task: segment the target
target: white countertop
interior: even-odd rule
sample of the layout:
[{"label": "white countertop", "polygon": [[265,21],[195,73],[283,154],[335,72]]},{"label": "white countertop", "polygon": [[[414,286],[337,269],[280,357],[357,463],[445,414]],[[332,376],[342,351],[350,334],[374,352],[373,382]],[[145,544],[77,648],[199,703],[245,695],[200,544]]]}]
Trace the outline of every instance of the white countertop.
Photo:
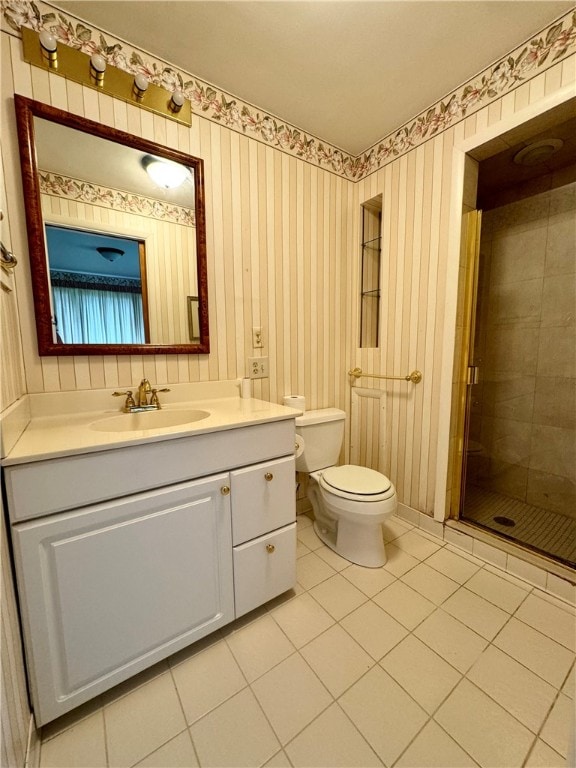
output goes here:
[{"label": "white countertop", "polygon": [[[4,466],[113,449],[145,443],[169,440],[212,432],[295,418],[301,411],[276,404],[252,398],[243,399],[236,396],[164,404],[162,410],[169,411],[196,409],[209,411],[210,415],[202,420],[176,426],[138,431],[108,432],[93,430],[90,425],[96,421],[120,415],[119,409],[62,414],[32,418],[28,425],[2,462]],[[126,419],[130,419],[132,414],[125,414]]]}]

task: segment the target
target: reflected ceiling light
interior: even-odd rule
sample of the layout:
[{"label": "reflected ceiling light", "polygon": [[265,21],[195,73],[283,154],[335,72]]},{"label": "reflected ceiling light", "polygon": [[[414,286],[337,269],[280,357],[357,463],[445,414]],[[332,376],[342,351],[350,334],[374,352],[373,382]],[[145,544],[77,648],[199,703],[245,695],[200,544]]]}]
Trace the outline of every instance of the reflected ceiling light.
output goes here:
[{"label": "reflected ceiling light", "polygon": [[90,59],[90,77],[92,82],[99,87],[102,87],[104,80],[104,76],[107,64],[105,59],[101,54],[93,53]]},{"label": "reflected ceiling light", "polygon": [[133,94],[138,101],[142,100],[149,85],[149,82],[147,78],[144,74],[140,73],[135,76],[133,84]]},{"label": "reflected ceiling light", "polygon": [[564,142],[559,139],[546,139],[541,141],[531,143],[514,155],[513,160],[517,165],[531,166],[545,161],[563,147]]},{"label": "reflected ceiling light", "polygon": [[57,41],[54,35],[46,30],[42,30],[39,34],[39,39],[43,58],[46,60],[51,68],[56,69],[58,65],[57,58]]},{"label": "reflected ceiling light", "polygon": [[189,176],[188,169],[184,166],[174,162],[152,156],[143,156],[142,163],[148,174],[155,184],[166,189],[176,188],[182,184]]},{"label": "reflected ceiling light", "polygon": [[118,248],[112,247],[97,247],[97,251],[99,252],[102,257],[111,262],[115,261],[119,258],[124,255],[125,251]]}]

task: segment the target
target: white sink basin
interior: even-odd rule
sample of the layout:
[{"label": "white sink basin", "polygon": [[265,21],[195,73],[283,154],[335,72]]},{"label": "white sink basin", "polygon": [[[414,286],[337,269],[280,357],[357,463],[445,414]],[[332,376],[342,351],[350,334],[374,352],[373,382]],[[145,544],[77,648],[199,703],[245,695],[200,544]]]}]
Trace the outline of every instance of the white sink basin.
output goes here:
[{"label": "white sink basin", "polygon": [[93,422],[90,426],[93,430],[105,432],[126,432],[159,429],[189,424],[207,418],[211,414],[207,411],[201,410],[157,410],[151,411],[122,414]]}]

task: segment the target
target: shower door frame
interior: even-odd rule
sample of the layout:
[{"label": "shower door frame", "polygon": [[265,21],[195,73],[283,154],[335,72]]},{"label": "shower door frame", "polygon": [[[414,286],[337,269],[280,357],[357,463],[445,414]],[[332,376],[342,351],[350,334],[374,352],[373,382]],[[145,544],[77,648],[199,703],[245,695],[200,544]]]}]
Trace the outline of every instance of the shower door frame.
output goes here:
[{"label": "shower door frame", "polygon": [[454,380],[453,368],[456,351],[456,329],[461,243],[462,238],[464,186],[466,155],[472,151],[554,108],[574,99],[574,87],[571,83],[521,110],[500,120],[468,139],[464,139],[464,126],[462,122],[458,127],[461,138],[456,140],[452,150],[451,198],[450,203],[448,251],[446,273],[446,295],[440,378],[440,391],[434,507],[434,519],[442,523],[451,516],[454,469],[454,462],[450,450],[452,405]]}]

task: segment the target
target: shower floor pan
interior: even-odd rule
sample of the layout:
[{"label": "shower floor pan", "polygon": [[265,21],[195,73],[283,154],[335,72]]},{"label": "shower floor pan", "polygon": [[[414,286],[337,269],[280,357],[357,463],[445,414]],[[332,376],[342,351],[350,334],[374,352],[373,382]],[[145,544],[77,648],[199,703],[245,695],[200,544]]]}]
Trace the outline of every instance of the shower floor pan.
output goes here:
[{"label": "shower floor pan", "polygon": [[576,568],[576,520],[517,500],[506,497],[501,494],[474,486],[466,485],[465,502],[461,518],[491,531],[510,540],[515,541],[539,552],[550,555],[572,568]]}]

